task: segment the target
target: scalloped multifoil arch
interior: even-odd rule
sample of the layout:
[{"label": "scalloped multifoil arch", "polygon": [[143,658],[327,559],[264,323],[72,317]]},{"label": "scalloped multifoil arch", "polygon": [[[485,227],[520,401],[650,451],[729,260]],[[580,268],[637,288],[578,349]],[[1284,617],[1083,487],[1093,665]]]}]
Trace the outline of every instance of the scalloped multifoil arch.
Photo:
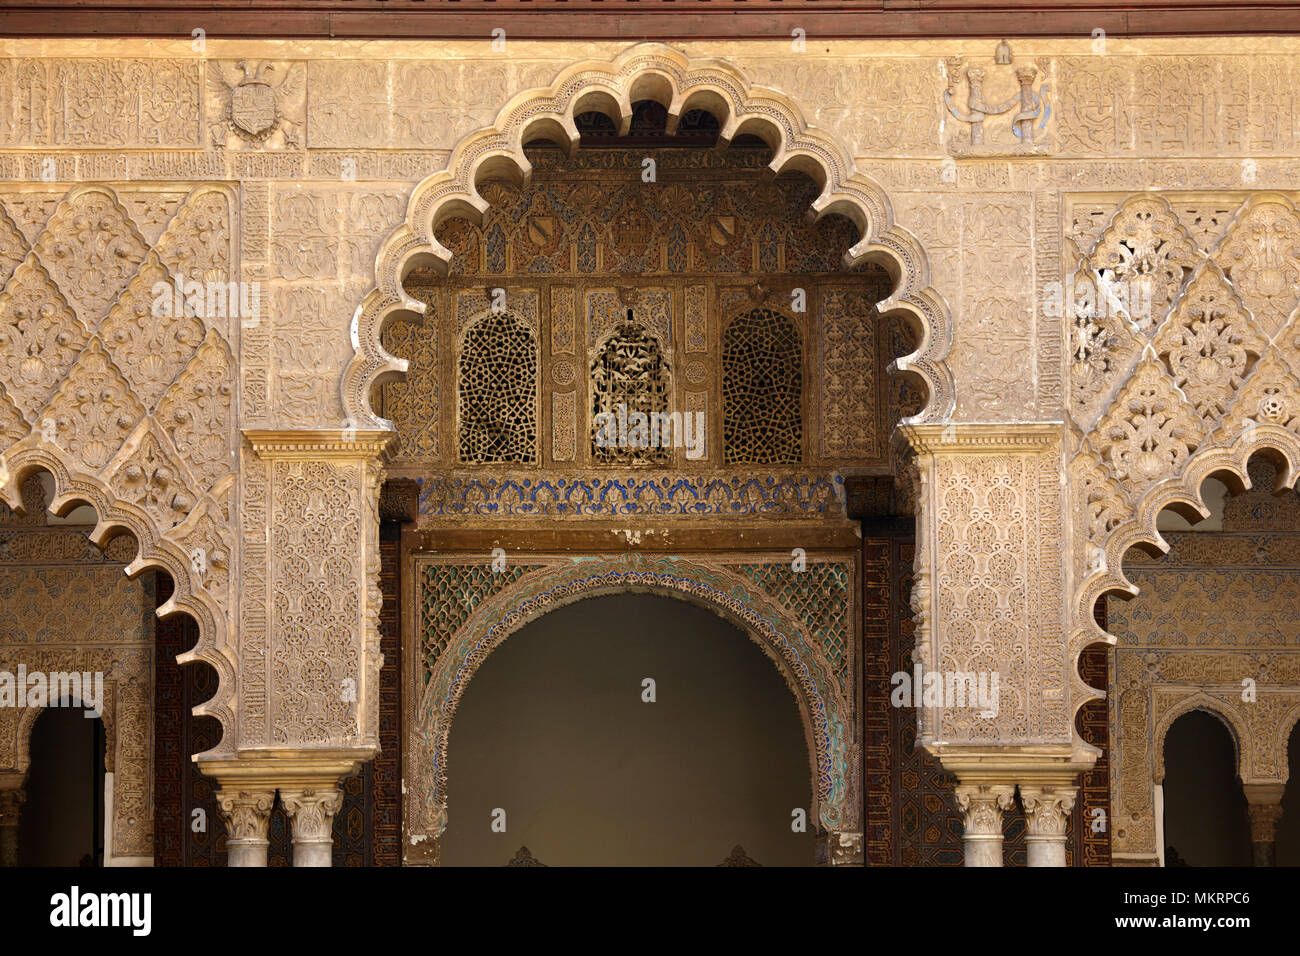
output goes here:
[{"label": "scalloped multifoil arch", "polygon": [[[0,455],[0,463],[8,473],[8,482],[0,486],[0,500],[17,512],[25,511],[20,489],[25,478],[42,469],[52,475],[56,489],[47,507],[53,514],[64,515],[84,504],[95,510],[97,521],[88,538],[101,549],[123,531],[133,535],[139,547],[136,555],[124,570],[131,579],[148,570],[164,570],[174,581],[173,595],[156,611],[161,619],[186,612],[197,622],[199,637],[195,647],[177,657],[178,664],[186,665],[201,660],[214,668],[219,679],[215,696],[193,708],[195,716],[209,716],[220,722],[223,736],[217,746],[202,756],[210,757],[234,750],[236,723],[232,704],[235,685],[235,663],[225,654],[226,622],[224,609],[193,581],[194,568],[189,554],[181,546],[165,537],[145,510],[117,498],[106,483],[85,470],[63,452],[40,442],[35,432]],[[196,511],[207,497],[203,496],[195,506]]]},{"label": "scalloped multifoil arch", "polygon": [[[1300,475],[1300,437],[1284,427],[1268,424],[1242,430],[1230,445],[1206,449],[1190,457],[1179,475],[1167,478],[1150,487],[1140,500],[1132,517],[1115,527],[1107,537],[1095,570],[1081,578],[1073,610],[1075,624],[1071,638],[1076,705],[1075,712],[1089,701],[1104,699],[1107,694],[1086,684],[1079,672],[1079,657],[1088,646],[1096,643],[1116,645],[1117,638],[1097,625],[1093,612],[1097,601],[1106,594],[1137,595],[1140,591],[1123,572],[1123,556],[1135,545],[1153,553],[1167,554],[1171,548],[1157,529],[1158,514],[1166,508],[1207,518],[1211,512],[1199,490],[1207,477],[1214,476],[1228,482],[1238,492],[1253,487],[1246,466],[1255,454],[1267,455],[1279,466],[1275,492],[1294,487]],[[1080,546],[1090,548],[1085,539]]]},{"label": "scalloped multifoil arch", "polygon": [[407,372],[407,361],[388,354],[381,344],[382,331],[394,319],[422,323],[426,307],[405,293],[402,280],[413,268],[426,267],[446,276],[453,256],[434,236],[445,220],[462,216],[478,224],[489,205],[476,188],[480,181],[501,177],[527,184],[532,170],[522,146],[539,137],[557,142],[572,154],[580,143],[574,117],[590,110],[605,113],[626,133],[634,102],[652,98],[667,107],[669,132],[687,111],[703,108],[719,120],[721,145],[744,133],[760,136],[773,151],[772,172],[799,171],[811,177],[822,190],[809,210],[816,220],[831,213],[845,216],[857,226],[861,237],[843,256],[846,268],[873,261],[886,269],[895,283],[894,292],[878,306],[881,317],[900,317],[910,325],[918,343],[916,352],[894,360],[891,369],[914,376],[926,391],[927,403],[908,423],[946,421],[955,405],[953,380],[945,361],[953,339],[950,313],[942,297],[930,285],[930,268],[918,239],[896,223],[886,191],[856,168],[850,151],[832,134],[806,124],[795,100],[775,90],[752,85],[737,67],[723,60],[691,58],[665,44],[635,44],[611,61],[587,60],[564,69],[550,87],[519,93],[502,108],[492,126],[468,134],[452,151],[445,169],[424,179],[413,189],[405,221],[381,245],[376,257],[375,284],[354,312],[350,334],[354,354],[340,381],[346,427],[391,429],[391,423],[375,414],[369,401],[374,388]]},{"label": "scalloped multifoil arch", "polygon": [[[80,505],[92,506],[98,519],[89,539],[100,548],[124,531],[133,535],[138,545],[137,554],[124,571],[132,578],[147,570],[165,570],[175,583],[172,597],[156,611],[160,619],[187,612],[197,623],[199,635],[196,646],[176,658],[182,666],[201,660],[214,668],[219,681],[213,698],[192,708],[195,715],[212,717],[220,723],[223,735],[216,746],[199,757],[223,756],[235,750],[237,728],[234,709],[236,663],[229,655],[226,609],[195,581],[194,559],[182,545],[162,533],[147,512],[129,502],[119,500],[100,474],[55,445],[42,439],[34,428],[28,435],[0,452],[0,500],[19,513],[24,511],[21,490],[24,480],[36,470],[49,471],[56,487],[48,507],[52,513],[63,515]],[[221,479],[205,493],[193,487],[185,488],[195,501],[193,507],[172,533],[188,531],[195,516],[221,509],[218,498],[234,479],[233,473]],[[104,194],[124,218],[130,218],[117,191],[105,182],[76,185],[60,198],[55,217],[77,197],[90,193]],[[239,208],[235,191],[225,184],[203,183],[189,188],[181,204],[181,209],[202,193],[222,193],[232,210]],[[145,263],[174,227],[174,218],[148,250]],[[126,294],[129,283],[117,295]]]},{"label": "scalloped multifoil arch", "polygon": [[457,708],[476,671],[491,652],[529,623],[558,608],[592,597],[632,593],[648,593],[682,600],[712,611],[740,628],[773,661],[793,693],[803,722],[809,752],[814,816],[827,831],[858,830],[861,793],[855,770],[860,753],[848,689],[839,687],[830,660],[799,624],[783,609],[739,575],[676,557],[651,557],[633,552],[607,559],[579,559],[529,572],[509,587],[481,603],[454,634],[433,668],[414,714],[415,728],[407,740],[416,748],[409,756],[406,843],[438,838],[447,826],[447,786],[449,737]]}]

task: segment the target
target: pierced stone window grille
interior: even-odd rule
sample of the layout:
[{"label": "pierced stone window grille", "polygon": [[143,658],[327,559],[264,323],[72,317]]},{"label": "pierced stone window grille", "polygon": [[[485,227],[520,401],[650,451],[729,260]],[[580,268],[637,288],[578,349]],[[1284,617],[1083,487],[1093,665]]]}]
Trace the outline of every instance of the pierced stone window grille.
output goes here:
[{"label": "pierced stone window grille", "polygon": [[772,309],[756,308],[733,319],[722,335],[724,442],[724,459],[727,464],[796,464],[802,461],[803,424],[802,419],[802,356],[799,331],[793,319]]},{"label": "pierced stone window grille", "polygon": [[458,441],[460,462],[468,464],[537,464],[537,394],[538,372],[537,345],[533,331],[510,312],[493,312],[472,325],[465,333],[458,364]]},{"label": "pierced stone window grille", "polygon": [[[670,370],[657,338],[636,322],[629,308],[627,317],[601,345],[591,365],[592,457],[598,463],[645,464],[667,463],[671,458],[672,442],[678,439],[677,435],[666,436],[661,428],[650,429],[648,424],[657,416],[666,416],[670,409]],[[644,420],[646,427],[638,427]],[[612,440],[616,432],[619,440]]]}]

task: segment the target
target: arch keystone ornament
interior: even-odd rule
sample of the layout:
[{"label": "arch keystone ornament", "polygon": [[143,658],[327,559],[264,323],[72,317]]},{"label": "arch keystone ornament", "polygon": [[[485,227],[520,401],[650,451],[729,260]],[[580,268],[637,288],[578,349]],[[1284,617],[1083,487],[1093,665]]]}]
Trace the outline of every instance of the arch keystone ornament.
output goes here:
[{"label": "arch keystone ornament", "polygon": [[403,279],[416,267],[448,275],[452,254],[434,238],[440,224],[460,216],[479,224],[489,204],[479,190],[480,183],[497,177],[527,183],[532,170],[523,145],[539,138],[555,142],[571,154],[580,146],[575,117],[590,110],[606,114],[624,133],[631,125],[633,103],[648,98],[667,108],[669,133],[688,110],[704,109],[717,119],[723,146],[739,135],[757,135],[773,150],[770,168],[775,173],[798,171],[812,178],[822,190],[809,210],[816,219],[831,214],[847,217],[858,229],[860,238],[844,255],[846,268],[870,261],[882,265],[897,284],[892,294],[878,305],[882,319],[900,317],[909,324],[919,345],[914,353],[894,360],[893,369],[916,377],[927,391],[928,403],[911,422],[945,421],[955,405],[952,377],[944,361],[953,340],[948,307],[931,285],[928,261],[916,237],[896,223],[888,197],[880,186],[856,169],[851,154],[837,138],[806,123],[796,102],[776,90],[752,85],[739,69],[723,60],[691,58],[663,44],[636,44],[610,61],[585,61],[564,69],[551,86],[520,93],[506,103],[491,126],[468,135],[453,150],[446,169],[430,176],[414,187],[404,223],[382,243],[376,258],[375,285],[356,308],[351,325],[352,359],[341,378],[342,404],[349,423],[361,428],[386,429],[392,425],[374,413],[369,400],[375,386],[405,374],[408,363],[387,353],[380,342],[384,328],[394,320],[422,323],[427,307],[404,292]]}]

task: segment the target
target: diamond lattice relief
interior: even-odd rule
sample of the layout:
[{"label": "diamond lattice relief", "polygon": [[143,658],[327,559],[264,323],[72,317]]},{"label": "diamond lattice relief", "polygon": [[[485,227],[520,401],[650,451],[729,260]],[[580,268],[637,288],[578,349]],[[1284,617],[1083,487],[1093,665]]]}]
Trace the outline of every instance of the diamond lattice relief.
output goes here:
[{"label": "diamond lattice relief", "polygon": [[[619,324],[598,350],[591,367],[592,455],[596,462],[650,463],[667,461],[670,451],[666,443],[652,444],[648,424],[654,414],[667,413],[671,394],[669,368],[656,338],[633,320]],[[645,416],[645,426],[641,427],[635,412]],[[611,439],[615,430],[621,432],[618,442]],[[628,421],[625,432],[620,421]]]},{"label": "diamond lattice relief", "polygon": [[537,345],[532,331],[509,312],[493,312],[467,330],[461,352],[458,371],[460,461],[471,464],[512,463],[534,464],[537,460]]},{"label": "diamond lattice relief", "polygon": [[801,401],[803,379],[799,332],[792,319],[771,309],[757,308],[734,319],[725,331],[722,344],[725,460],[729,463],[758,464],[788,464],[800,462],[803,435]]}]

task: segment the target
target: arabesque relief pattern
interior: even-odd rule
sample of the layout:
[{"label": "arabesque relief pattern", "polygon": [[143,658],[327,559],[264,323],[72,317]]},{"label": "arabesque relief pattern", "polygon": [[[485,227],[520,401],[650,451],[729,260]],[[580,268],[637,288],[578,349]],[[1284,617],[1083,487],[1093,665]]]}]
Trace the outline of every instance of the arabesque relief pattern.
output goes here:
[{"label": "arabesque relief pattern", "polygon": [[1162,542],[1155,523],[1158,512],[1171,505],[1205,513],[1199,490],[1205,476],[1224,471],[1250,487],[1245,463],[1256,451],[1267,451],[1284,464],[1275,479],[1278,488],[1294,485],[1300,460],[1300,324],[1296,307],[1300,302],[1300,213],[1287,193],[1263,192],[1225,196],[1212,201],[1150,193],[1109,201],[1072,200],[1074,229],[1065,237],[1067,260],[1077,263],[1067,323],[1070,333],[1070,418],[1083,436],[1069,464],[1075,511],[1076,544],[1072,570],[1076,583],[1073,650],[1108,638],[1092,620],[1092,604],[1106,591],[1133,592],[1120,562],[1133,544]]},{"label": "arabesque relief pattern", "polygon": [[0,485],[11,504],[19,505],[18,481],[38,467],[54,473],[57,507],[76,500],[94,505],[100,521],[93,538],[106,542],[114,526],[127,528],[141,545],[129,568],[162,567],[180,583],[171,605],[198,618],[202,636],[194,655],[212,663],[227,682],[203,710],[233,730],[228,704],[233,668],[223,651],[235,557],[233,504],[235,343],[240,332],[230,298],[237,273],[238,198],[227,186],[177,184],[160,187],[121,186],[29,187],[0,193],[0,332],[0,421],[5,442],[0,458]]},{"label": "arabesque relief pattern", "polygon": [[[1226,55],[1214,40],[1114,41],[1099,51],[1083,38],[1014,43],[1005,59],[988,41],[830,42],[794,57],[788,44],[516,44],[506,57],[454,42],[437,61],[420,45],[225,43],[197,56],[187,40],[123,46],[121,57],[87,56],[83,45],[10,43],[0,66],[0,238],[0,487],[13,506],[32,467],[54,473],[58,508],[85,501],[98,511],[97,542],[126,527],[140,544],[127,568],[164,567],[178,584],[170,606],[199,620],[198,656],[217,668],[221,689],[203,708],[225,724],[221,750],[295,743],[372,747],[378,645],[374,500],[385,440],[394,437],[392,471],[422,467],[421,522],[430,527],[563,517],[700,519],[738,529],[754,518],[845,522],[844,475],[891,467],[919,504],[915,595],[919,657],[932,667],[1002,667],[1008,678],[1000,717],[923,713],[922,735],[1014,749],[1017,741],[1070,739],[1070,715],[1095,693],[1069,669],[1082,647],[1108,638],[1091,622],[1097,596],[1130,588],[1120,562],[1135,541],[1159,541],[1154,515],[1170,502],[1196,507],[1201,478],[1224,469],[1243,475],[1252,450],[1280,453],[1279,482],[1293,482],[1300,459],[1295,193],[1300,55],[1286,40],[1246,41]],[[577,117],[598,111],[621,131],[642,99],[658,100],[674,124],[696,108],[716,116],[723,144],[754,134],[769,145],[774,179],[799,171],[812,181],[796,210],[851,235],[817,302],[820,326],[801,325],[804,460],[726,474],[720,336],[726,321],[756,309],[786,307],[788,290],[752,281],[773,272],[769,237],[744,232],[756,218],[719,207],[692,242],[738,281],[627,279],[685,250],[669,226],[651,240],[636,229],[654,210],[629,206],[572,226],[542,189],[550,161],[524,152],[537,135],[580,155]],[[671,337],[671,382],[683,410],[703,410],[711,424],[705,468],[592,471],[588,436],[590,349],[631,306]],[[502,464],[490,475],[455,469],[458,340],[522,248],[557,270],[503,282],[537,338],[536,471]],[[152,314],[152,285],[176,271],[199,281],[262,283],[258,322]],[[1044,285],[1069,277],[1115,308],[1050,307]],[[869,264],[889,279],[883,291],[832,288]],[[915,461],[888,434],[901,417],[912,419]],[[461,294],[435,309],[409,279]],[[323,699],[351,679],[357,701]],[[235,429],[261,429],[241,445]]]},{"label": "arabesque relief pattern", "polygon": [[[554,149],[529,147],[534,174],[527,188],[497,179],[479,187],[491,203],[480,224],[451,218],[436,233],[453,256],[447,277],[422,267],[407,274],[404,289],[428,308],[423,325],[396,321],[382,334],[386,349],[408,361],[406,380],[382,385],[375,407],[393,422],[397,435],[391,473],[421,480],[421,521],[650,516],[752,518],[844,518],[843,474],[890,467],[889,433],[894,423],[922,407],[922,394],[902,376],[897,389],[885,389],[890,359],[916,348],[905,321],[880,317],[876,305],[892,288],[888,274],[869,263],[846,272],[840,261],[854,234],[843,219],[809,224],[801,213],[818,191],[807,179],[765,173],[763,149],[739,144],[724,153],[701,149],[584,147],[568,159]],[[675,434],[675,447],[602,446],[602,414],[633,411],[690,414],[696,449]],[[478,363],[497,361],[473,337],[478,324],[513,316],[537,338],[510,351],[521,358],[484,377]],[[486,447],[517,433],[519,447],[507,455],[475,458],[492,468],[466,469],[464,442]],[[641,181],[643,152],[656,164],[656,182]],[[450,401],[443,383],[453,381],[458,394]],[[542,424],[542,442],[530,436]]]}]

